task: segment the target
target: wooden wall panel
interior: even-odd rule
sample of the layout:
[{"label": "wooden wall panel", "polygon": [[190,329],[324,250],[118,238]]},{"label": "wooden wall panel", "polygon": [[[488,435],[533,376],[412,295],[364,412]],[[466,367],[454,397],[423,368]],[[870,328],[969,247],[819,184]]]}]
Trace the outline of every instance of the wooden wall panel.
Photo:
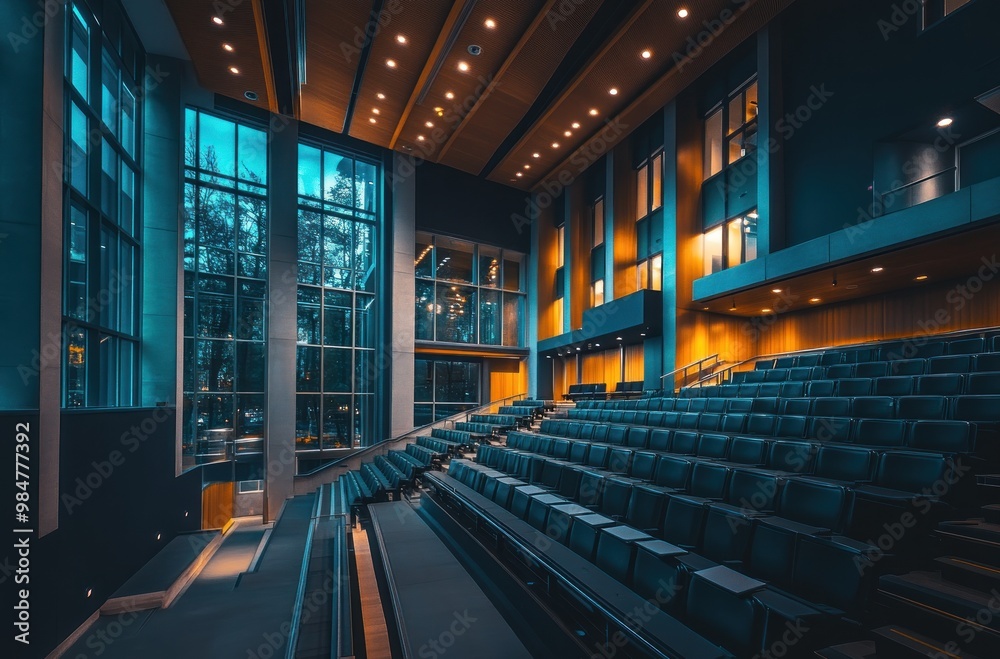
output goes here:
[{"label": "wooden wall panel", "polygon": [[626,346],[625,351],[625,376],[624,381],[632,382],[644,380],[644,346],[640,344]]},{"label": "wooden wall panel", "polygon": [[234,515],[234,482],[218,482],[208,484],[202,491],[202,529],[216,529],[224,527]]},{"label": "wooden wall panel", "polygon": [[593,227],[590,218],[590,211],[585,202],[584,183],[582,178],[569,188],[567,193],[570,206],[569,231],[571,246],[570,260],[571,304],[570,328],[581,328],[583,324],[582,315],[584,310],[590,308],[590,284],[591,278],[590,257]]},{"label": "wooden wall panel", "polygon": [[496,359],[487,361],[488,365],[490,382],[489,383],[490,399],[495,401],[507,397],[527,393],[528,377],[526,360]]},{"label": "wooden wall panel", "polygon": [[539,340],[549,338],[562,333],[560,328],[556,328],[556,315],[554,311],[554,290],[555,272],[557,260],[556,233],[553,223],[553,207],[549,207],[540,212],[534,221],[537,226],[538,236],[538,271],[537,278],[534,283],[538,291],[538,299],[537,327]]},{"label": "wooden wall panel", "polygon": [[613,243],[614,247],[614,298],[621,298],[637,290],[635,269],[637,255],[636,244],[636,195],[635,172],[631,166],[632,154],[630,142],[626,140],[613,151],[613,171],[614,193],[612,216],[614,231]]}]

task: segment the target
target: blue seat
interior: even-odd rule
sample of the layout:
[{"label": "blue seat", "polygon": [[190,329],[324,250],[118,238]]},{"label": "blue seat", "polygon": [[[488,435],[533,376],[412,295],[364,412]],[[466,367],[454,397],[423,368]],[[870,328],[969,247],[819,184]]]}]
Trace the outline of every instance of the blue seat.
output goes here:
[{"label": "blue seat", "polygon": [[911,423],[907,440],[907,446],[914,449],[946,453],[970,453],[974,451],[975,443],[975,426],[967,421],[952,421],[922,420]]},{"label": "blue seat", "polygon": [[853,402],[853,414],[855,418],[866,419],[864,418],[877,419],[891,419],[896,417],[896,399],[892,397],[882,396],[856,397]]},{"label": "blue seat", "polygon": [[935,375],[927,375],[918,377],[916,381],[916,394],[921,395],[954,396],[963,394],[964,376],[957,374],[939,374]]},{"label": "blue seat", "polygon": [[889,376],[875,379],[874,394],[880,396],[907,396],[913,394],[914,378],[911,376]]},{"label": "blue seat", "polygon": [[984,337],[975,337],[967,339],[950,341],[947,346],[947,352],[951,355],[975,355],[986,351],[986,341]]},{"label": "blue seat", "polygon": [[867,396],[871,394],[873,386],[872,378],[857,377],[859,378],[847,378],[839,380],[838,385],[838,396],[849,397]]},{"label": "blue seat", "polygon": [[887,375],[889,366],[888,362],[868,362],[855,365],[854,377],[863,378],[872,378],[883,377]]},{"label": "blue seat", "polygon": [[906,426],[904,421],[900,420],[872,419],[862,419],[857,422],[854,434],[854,442],[859,445],[885,447],[900,447],[905,444]]},{"label": "blue seat", "polygon": [[933,374],[942,374],[967,373],[971,371],[973,360],[971,355],[963,354],[953,355],[934,357],[928,360],[927,369],[928,373]]}]

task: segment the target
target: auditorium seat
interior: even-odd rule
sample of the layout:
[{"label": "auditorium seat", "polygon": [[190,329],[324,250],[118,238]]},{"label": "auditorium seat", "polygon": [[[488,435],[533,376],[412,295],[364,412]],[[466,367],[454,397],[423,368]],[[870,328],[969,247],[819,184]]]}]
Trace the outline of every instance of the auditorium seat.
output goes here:
[{"label": "auditorium seat", "polygon": [[914,378],[910,376],[889,376],[875,379],[874,388],[875,395],[882,396],[907,396],[913,394]]},{"label": "auditorium seat", "polygon": [[572,550],[593,563],[595,557],[599,535],[603,528],[618,526],[611,518],[593,513],[592,514],[575,516],[569,529],[568,545]]},{"label": "auditorium seat", "polygon": [[847,378],[839,380],[837,390],[839,396],[848,397],[869,396],[872,391],[872,378],[859,376],[858,378]]},{"label": "auditorium seat", "polygon": [[746,433],[752,435],[773,436],[776,423],[776,417],[772,414],[750,414],[747,418]]},{"label": "auditorium seat", "polygon": [[691,575],[697,571],[715,566],[713,562],[662,540],[639,541],[636,545],[637,551],[632,579],[633,589],[641,596],[654,603],[666,612],[675,612],[683,608],[686,591]]},{"label": "auditorium seat", "polygon": [[972,355],[954,355],[935,357],[928,360],[927,372],[931,374],[944,374],[967,373],[971,370],[972,362]]},{"label": "auditorium seat", "polygon": [[908,420],[931,419],[946,419],[948,412],[948,399],[942,396],[904,396],[897,399],[897,418]]},{"label": "auditorium seat", "polygon": [[850,398],[842,397],[826,397],[814,399],[811,411],[812,416],[843,417],[851,417],[851,402]]},{"label": "auditorium seat", "polygon": [[656,485],[676,490],[687,490],[693,465],[693,461],[678,456],[662,455],[657,461],[653,481]]},{"label": "auditorium seat", "polygon": [[1000,372],[1000,352],[996,352],[992,353],[988,353],[980,354],[975,357],[975,370],[982,372]]},{"label": "auditorium seat", "polygon": [[674,431],[671,441],[670,452],[680,455],[694,455],[697,449],[698,437],[698,433],[693,431]]},{"label": "auditorium seat", "polygon": [[621,582],[627,584],[632,574],[637,549],[636,542],[654,540],[649,534],[627,526],[607,526],[600,529],[597,544],[595,561],[598,567]]},{"label": "auditorium seat", "polygon": [[[836,364],[827,367],[826,373],[826,377],[830,379],[837,380],[844,378],[850,378],[855,376],[856,374],[860,377],[876,377],[876,375],[862,375],[856,371],[856,364]],[[885,368],[883,367],[881,375],[885,375]]]},{"label": "auditorium seat", "polygon": [[626,523],[636,528],[652,534],[661,534],[668,497],[666,492],[660,487],[640,483],[633,485],[625,517]]},{"label": "auditorium seat", "polygon": [[835,395],[836,382],[832,380],[814,380],[807,383],[806,390],[808,396],[813,398],[820,397],[830,397]]},{"label": "auditorium seat", "polygon": [[859,397],[854,399],[853,404],[853,414],[855,418],[863,419],[867,418],[872,419],[891,419],[896,417],[896,399],[892,397],[880,396],[872,396],[868,397]]},{"label": "auditorium seat", "polygon": [[836,445],[822,445],[817,451],[813,476],[831,481],[848,484],[852,484],[872,480],[878,456],[876,452],[870,449],[852,446]]},{"label": "auditorium seat", "polygon": [[787,438],[800,439],[805,436],[808,426],[808,418],[805,416],[799,416],[783,415],[777,417],[774,434],[776,437]]},{"label": "auditorium seat", "polygon": [[790,415],[807,416],[810,411],[812,403],[812,398],[792,398],[782,400],[780,412],[785,415]]},{"label": "auditorium seat", "polygon": [[973,396],[960,396],[955,399],[955,405],[952,411],[952,417],[957,420],[987,422],[996,423],[1000,422],[1000,395],[975,395]]},{"label": "auditorium seat", "polygon": [[975,426],[965,421],[951,421],[922,420],[914,422],[910,426],[906,445],[913,449],[938,452],[947,454],[960,453],[970,453],[974,452]]},{"label": "auditorium seat", "polygon": [[817,446],[809,442],[778,440],[770,444],[766,462],[767,468],[789,473],[808,473],[812,468]]},{"label": "auditorium seat", "polygon": [[860,378],[872,378],[883,377],[888,374],[888,362],[868,362],[855,365],[854,376]]},{"label": "auditorium seat", "polygon": [[805,383],[800,381],[796,382],[785,382],[780,384],[778,395],[781,398],[792,398],[803,397],[805,390]]},{"label": "auditorium seat", "polygon": [[967,382],[967,389],[965,393],[973,395],[983,395],[1000,394],[1000,372],[980,372],[969,374]]},{"label": "auditorium seat", "polygon": [[756,580],[722,566],[694,572],[688,585],[686,608],[688,618],[696,630],[711,638],[717,638],[725,646],[741,656],[751,656],[758,641],[758,631],[763,622],[764,610],[752,598],[753,593],[766,587],[765,583]]},{"label": "auditorium seat", "polygon": [[873,564],[880,554],[877,547],[842,536],[829,536],[801,535],[798,539],[792,580],[797,593],[812,601],[836,607],[848,613],[856,611],[867,602],[875,577],[875,570],[861,570],[858,565]]},{"label": "auditorium seat", "polygon": [[922,375],[925,371],[925,359],[900,359],[889,363],[889,371],[890,375]]},{"label": "auditorium seat", "polygon": [[664,452],[669,452],[672,438],[672,431],[667,429],[654,429],[649,433],[648,448],[655,451]]},{"label": "auditorium seat", "polygon": [[771,441],[765,439],[753,437],[734,437],[731,442],[728,458],[729,464],[738,464],[756,466],[764,466],[770,447]]},{"label": "auditorium seat", "polygon": [[986,351],[986,340],[982,337],[976,337],[960,340],[955,340],[948,343],[947,350],[948,354],[953,355],[975,355]]},{"label": "auditorium seat", "polygon": [[857,422],[854,433],[854,442],[859,445],[881,447],[900,447],[904,445],[906,430],[905,422],[901,420],[871,419],[862,419]]},{"label": "auditorium seat", "polygon": [[726,413],[722,419],[719,428],[720,431],[730,433],[739,433],[743,432],[746,426],[746,414],[736,413]]},{"label": "auditorium seat", "polygon": [[830,366],[840,364],[844,361],[844,354],[840,351],[828,351],[823,353],[820,357],[818,366]]},{"label": "auditorium seat", "polygon": [[814,367],[820,365],[821,358],[821,354],[809,354],[807,355],[799,355],[794,358],[794,366],[799,367]]},{"label": "auditorium seat", "polygon": [[806,436],[821,442],[851,442],[852,420],[846,417],[812,417],[810,426]]},{"label": "auditorium seat", "polygon": [[963,388],[964,376],[955,374],[922,375],[916,379],[915,394],[920,395],[955,396],[963,393]]},{"label": "auditorium seat", "polygon": [[656,453],[649,451],[636,451],[632,456],[632,460],[629,475],[634,478],[646,481],[652,481],[654,476],[656,461],[658,457]]}]

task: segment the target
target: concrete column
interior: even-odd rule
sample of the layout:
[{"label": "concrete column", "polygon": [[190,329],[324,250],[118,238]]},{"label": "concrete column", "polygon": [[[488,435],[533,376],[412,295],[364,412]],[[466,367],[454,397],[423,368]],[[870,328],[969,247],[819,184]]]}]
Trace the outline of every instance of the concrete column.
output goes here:
[{"label": "concrete column", "polygon": [[675,101],[665,107],[663,113],[664,156],[665,168],[663,182],[663,243],[662,333],[659,343],[662,349],[645,351],[645,387],[650,388],[660,388],[661,375],[676,368],[677,276],[678,263],[677,228],[678,200],[677,195],[678,184],[677,173],[678,142],[677,129],[677,106]]},{"label": "concrete column", "polygon": [[[538,279],[540,254],[539,249],[539,223],[541,214],[539,212],[532,220],[529,226],[530,234],[530,244],[527,267],[526,285],[527,289],[526,314],[524,321],[526,325],[526,344],[529,348],[529,355],[527,359],[528,377],[528,391],[529,395],[541,398],[552,398],[552,386],[551,367],[542,371],[537,351],[538,339],[539,300]],[[547,363],[553,361],[546,358]]]},{"label": "concrete column", "polygon": [[614,185],[614,159],[610,153],[603,158],[604,166],[605,188],[604,201],[605,217],[604,221],[605,251],[605,285],[604,299],[606,303],[615,299],[614,283],[615,279],[615,271],[614,198],[615,194]]},{"label": "concrete column", "polygon": [[297,166],[298,125],[289,121],[284,127],[273,131],[269,154],[270,162],[269,226],[270,230],[269,276],[267,326],[268,335],[267,402],[267,428],[265,444],[265,474],[264,521],[270,521],[276,518],[285,499],[293,495],[295,468],[295,417],[297,314]]},{"label": "concrete column", "polygon": [[391,224],[393,249],[391,273],[392,281],[392,294],[391,309],[391,422],[391,436],[397,436],[411,430],[413,425],[415,335],[415,234],[416,172],[411,157],[396,153],[393,157],[392,194],[393,202]]}]

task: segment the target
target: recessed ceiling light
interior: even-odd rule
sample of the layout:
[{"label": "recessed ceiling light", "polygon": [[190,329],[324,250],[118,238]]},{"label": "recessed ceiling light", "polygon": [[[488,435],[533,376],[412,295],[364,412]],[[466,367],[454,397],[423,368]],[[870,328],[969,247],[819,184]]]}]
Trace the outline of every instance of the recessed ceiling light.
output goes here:
[{"label": "recessed ceiling light", "polygon": [[594,343],[595,347],[600,347],[600,343],[595,343],[595,345]]},{"label": "recessed ceiling light", "polygon": [[937,122],[937,126],[942,128],[949,126],[953,123],[953,119],[949,117],[944,117]]},{"label": "recessed ceiling light", "polygon": [[465,72],[469,70],[469,66],[466,62],[462,61],[460,61],[457,66],[458,70]]},{"label": "recessed ceiling light", "polygon": [[768,308],[764,308],[760,310],[762,311],[761,312],[766,314],[767,313],[771,313],[772,311],[772,309]]},{"label": "recessed ceiling light", "polygon": [[643,59],[647,59],[651,58],[652,54],[651,50],[646,49],[648,50],[643,50],[640,55]]},{"label": "recessed ceiling light", "polygon": [[419,141],[424,141],[425,139],[426,138],[422,135],[418,135],[416,139]]},{"label": "recessed ceiling light", "polygon": [[579,351],[582,349],[579,347],[577,347],[576,350]]},{"label": "recessed ceiling light", "polygon": [[821,302],[821,299],[817,297],[812,297],[814,298],[810,298],[809,302],[812,303],[817,303]]},{"label": "recessed ceiling light", "polygon": [[396,36],[396,41],[401,44],[405,44],[407,43],[407,39],[404,35],[400,34]]},{"label": "recessed ceiling light", "polygon": [[646,333],[642,332],[644,333],[640,333],[641,338],[646,336]]},{"label": "recessed ceiling light", "polygon": [[233,52],[235,50],[234,49],[232,45],[227,43],[223,43],[222,46],[225,51],[229,52]]},{"label": "recessed ceiling light", "polygon": [[609,94],[614,96],[618,94],[618,89],[613,87],[609,89]]},{"label": "recessed ceiling light", "polygon": [[772,293],[779,294],[783,292],[783,289],[779,288],[774,288],[773,290],[772,288]]},{"label": "recessed ceiling light", "polygon": [[871,269],[871,272],[876,274],[881,272],[885,269],[881,266],[876,266]]},{"label": "recessed ceiling light", "polygon": [[377,121],[374,117],[370,117],[372,118],[369,118],[370,123],[374,124],[378,122]]},{"label": "recessed ceiling light", "polygon": [[234,66],[230,66],[232,67],[229,67],[229,71],[234,74],[239,74],[239,72],[240,72],[238,68]]},{"label": "recessed ceiling light", "polygon": [[540,158],[540,153],[536,152],[532,154],[532,157],[538,159],[536,158]]},{"label": "recessed ceiling light", "polygon": [[89,598],[92,596],[92,589],[90,588],[88,588],[86,592],[86,597]]},{"label": "recessed ceiling light", "polygon": [[376,107],[377,108],[372,108],[372,113],[377,115],[380,114],[380,110]]},{"label": "recessed ceiling light", "polygon": [[223,25],[224,23],[221,17],[217,16],[216,16],[212,18],[212,21],[217,25]]},{"label": "recessed ceiling light", "polygon": [[441,113],[443,112],[443,108],[439,106],[434,108],[434,112],[437,113]]},{"label": "recessed ceiling light", "polygon": [[703,311],[707,311],[711,308],[709,307],[703,307]]},{"label": "recessed ceiling light", "polygon": [[915,281],[923,281],[928,279],[928,275],[919,275],[914,278]]},{"label": "recessed ceiling light", "polygon": [[385,94],[380,92],[381,93],[377,93],[376,96],[379,100],[385,100],[386,97]]},{"label": "recessed ceiling light", "polygon": [[677,12],[678,17],[683,18],[681,19],[686,18],[689,14],[689,13],[688,9],[684,8],[680,8]]},{"label": "recessed ceiling light", "polygon": [[526,170],[531,168],[531,165],[529,164],[525,164],[524,167]]},{"label": "recessed ceiling light", "polygon": [[580,128],[580,124],[577,122],[573,122],[570,126],[574,129],[578,129]]},{"label": "recessed ceiling light", "polygon": [[484,22],[485,26],[490,29],[495,29],[496,25],[495,21],[491,18],[487,18]]},{"label": "recessed ceiling light", "polygon": [[618,341],[622,341],[624,339],[620,336],[618,337],[616,337],[617,342]]},{"label": "recessed ceiling light", "polygon": [[515,176],[518,177],[522,177],[523,175],[523,173],[521,172],[516,172]]},{"label": "recessed ceiling light", "polygon": [[396,61],[392,59],[387,59],[386,61],[386,65],[390,68],[395,68],[397,65]]},{"label": "recessed ceiling light", "polygon": [[425,124],[425,126],[429,128],[433,128],[434,124],[430,121],[426,121]]},{"label": "recessed ceiling light", "polygon": [[597,116],[598,114],[598,110],[595,108],[593,108],[589,110],[589,114],[592,116]]},{"label": "recessed ceiling light", "polygon": [[244,91],[244,96],[247,100],[256,102],[259,98],[257,93],[251,90]]},{"label": "recessed ceiling light", "polygon": [[449,91],[445,93],[445,98],[450,100],[453,99],[454,99],[454,93],[450,91]]},{"label": "recessed ceiling light", "polygon": [[570,137],[572,134],[572,132],[568,130],[564,132],[564,136],[566,137]]},{"label": "recessed ceiling light", "polygon": [[559,146],[560,146],[558,142],[553,142],[551,146],[553,147],[551,148],[559,148]]}]

